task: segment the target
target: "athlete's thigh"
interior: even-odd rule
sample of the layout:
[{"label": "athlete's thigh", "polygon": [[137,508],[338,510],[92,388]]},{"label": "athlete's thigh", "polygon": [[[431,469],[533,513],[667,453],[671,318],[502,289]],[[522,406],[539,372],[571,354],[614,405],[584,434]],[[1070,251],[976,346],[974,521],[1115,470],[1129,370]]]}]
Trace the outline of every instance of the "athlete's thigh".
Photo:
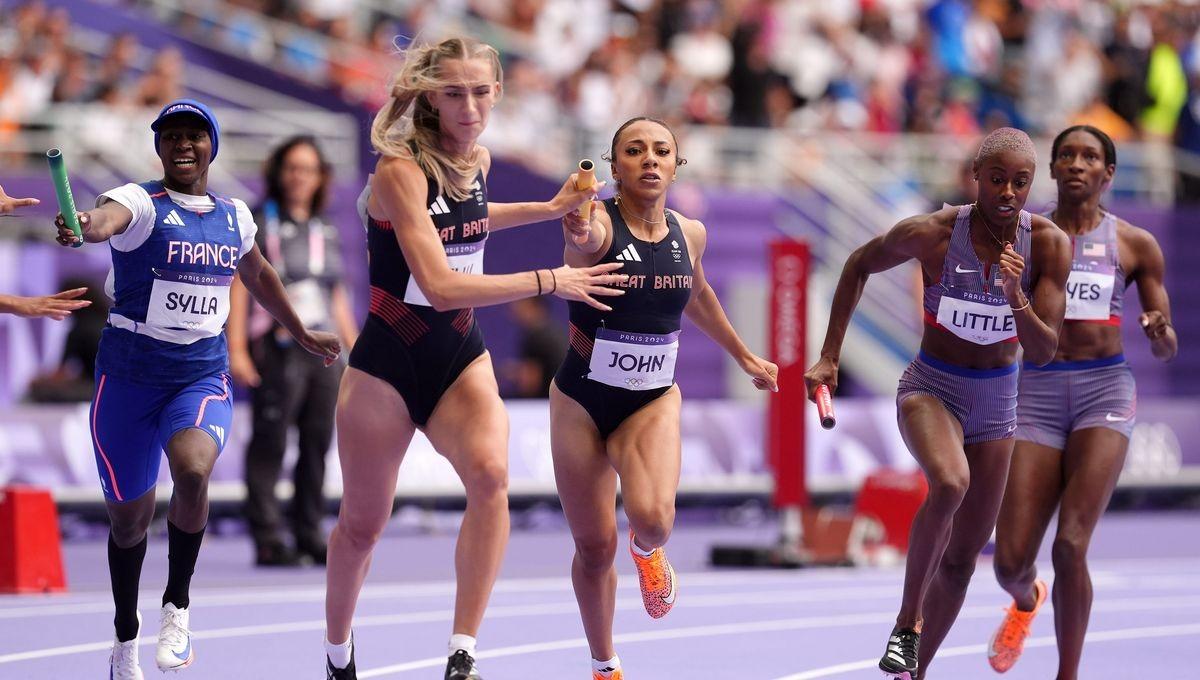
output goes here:
[{"label": "athlete's thigh", "polygon": [[556,484],[562,507],[573,536],[577,540],[601,540],[613,536],[616,531],[615,501],[617,476],[607,456],[605,444],[589,414],[576,402],[564,394],[552,383],[550,391],[551,443]]},{"label": "athlete's thigh", "polygon": [[651,507],[669,503],[673,506],[679,482],[681,465],[681,445],[680,424],[681,394],[677,386],[673,386],[670,390],[631,415],[610,435],[607,441],[607,452],[621,481],[621,494],[625,505],[643,505]]},{"label": "athlete's thigh", "polygon": [[1059,503],[1063,482],[1063,451],[1024,440],[1017,440],[1015,446],[996,528],[997,560],[1016,560],[1033,563],[1049,523]]},{"label": "athlete's thigh", "polygon": [[1121,432],[1105,427],[1096,427],[1074,431],[1069,436],[1063,462],[1064,487],[1062,494],[1059,521],[1059,532],[1069,531],[1082,532],[1088,538],[1107,506],[1124,464],[1129,441]]},{"label": "athlete's thigh", "polygon": [[89,423],[99,479],[106,500],[113,504],[128,503],[146,495],[156,484],[163,452],[159,437],[159,421],[162,409],[170,397],[170,391],[136,384],[101,374],[98,379],[89,415]]},{"label": "athlete's thigh", "polygon": [[183,470],[200,471],[207,477],[211,472],[227,440],[232,423],[232,391],[227,375],[214,375],[197,381],[179,390],[163,409],[159,425],[162,447],[166,451],[173,475]]},{"label": "athlete's thigh", "polygon": [[954,475],[968,475],[969,471],[963,445],[964,438],[961,424],[947,409],[940,399],[928,394],[917,393],[906,397],[898,406],[899,414],[898,420],[901,434],[909,450],[928,477],[935,480]]},{"label": "athlete's thigh", "polygon": [[461,477],[466,476],[475,467],[501,465],[507,471],[509,422],[507,412],[501,399],[489,353],[485,353],[467,366],[438,402],[424,430],[425,434],[438,452],[449,460]]},{"label": "athlete's thigh", "polygon": [[390,384],[355,368],[347,368],[343,374],[336,410],[337,435],[343,487],[341,514],[352,518],[373,519],[390,515],[400,465],[415,430],[403,400]]},{"label": "athlete's thigh", "polygon": [[1014,441],[1009,439],[982,442],[967,445],[965,451],[970,471],[970,484],[961,504],[955,513],[953,527],[945,554],[948,559],[974,559],[987,543],[994,529],[1007,481]]}]

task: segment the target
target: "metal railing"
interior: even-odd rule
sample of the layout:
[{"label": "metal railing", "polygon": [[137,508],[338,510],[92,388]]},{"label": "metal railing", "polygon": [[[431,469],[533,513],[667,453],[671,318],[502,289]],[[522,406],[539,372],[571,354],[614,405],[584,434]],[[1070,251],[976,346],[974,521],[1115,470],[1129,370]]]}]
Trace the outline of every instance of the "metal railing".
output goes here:
[{"label": "metal railing", "polygon": [[[155,152],[149,125],[157,114],[157,109],[119,109],[100,104],[74,105],[61,104],[31,117],[15,121],[19,127],[18,134],[0,137],[0,153],[9,169],[23,165],[40,170],[45,168],[44,152],[56,146],[64,151],[73,175],[83,176],[92,186],[112,186],[130,178],[154,177],[161,175],[161,162]],[[270,149],[283,138],[297,134],[312,134],[322,145],[339,177],[355,177],[358,172],[358,129],[351,116],[314,110],[306,111],[251,110],[217,108],[214,112],[221,124],[221,143],[219,161],[210,168],[210,181],[225,191],[239,196],[246,193],[240,178],[260,176],[265,158]]]}]

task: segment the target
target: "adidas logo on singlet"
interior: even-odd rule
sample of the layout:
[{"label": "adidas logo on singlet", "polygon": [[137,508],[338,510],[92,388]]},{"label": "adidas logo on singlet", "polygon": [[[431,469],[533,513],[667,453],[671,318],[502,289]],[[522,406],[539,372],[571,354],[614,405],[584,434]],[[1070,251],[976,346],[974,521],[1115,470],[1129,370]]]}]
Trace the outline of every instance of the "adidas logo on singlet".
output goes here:
[{"label": "adidas logo on singlet", "polygon": [[181,218],[175,210],[171,210],[163,221],[164,224],[174,226],[186,226]]},{"label": "adidas logo on singlet", "polygon": [[444,215],[450,212],[443,196],[439,195],[429,207],[428,212],[429,215]]},{"label": "adidas logo on singlet", "polygon": [[634,247],[634,244],[630,243],[622,252],[615,256],[615,260],[624,261],[641,262],[642,260]]}]

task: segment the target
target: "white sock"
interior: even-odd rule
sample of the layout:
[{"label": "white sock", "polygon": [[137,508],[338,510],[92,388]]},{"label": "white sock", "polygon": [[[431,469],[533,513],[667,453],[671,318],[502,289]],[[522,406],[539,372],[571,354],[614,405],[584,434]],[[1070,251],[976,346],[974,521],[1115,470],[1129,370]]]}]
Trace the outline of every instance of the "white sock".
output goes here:
[{"label": "white sock", "polygon": [[346,668],[350,663],[352,652],[353,636],[352,634],[344,643],[338,644],[330,642],[326,635],[324,643],[326,654],[330,662],[335,668],[342,669]]},{"label": "white sock", "polygon": [[463,634],[455,634],[451,636],[448,647],[450,655],[453,655],[456,651],[461,650],[466,651],[468,655],[475,657],[476,653],[476,646],[477,642],[475,637]]},{"label": "white sock", "polygon": [[608,660],[601,661],[592,658],[592,667],[594,672],[599,673],[606,678],[611,676],[613,673],[621,668],[619,656],[615,656]]},{"label": "white sock", "polygon": [[654,550],[647,551],[641,548],[636,542],[636,538],[631,538],[630,544],[633,551],[638,555],[642,557],[649,557],[653,554]]}]

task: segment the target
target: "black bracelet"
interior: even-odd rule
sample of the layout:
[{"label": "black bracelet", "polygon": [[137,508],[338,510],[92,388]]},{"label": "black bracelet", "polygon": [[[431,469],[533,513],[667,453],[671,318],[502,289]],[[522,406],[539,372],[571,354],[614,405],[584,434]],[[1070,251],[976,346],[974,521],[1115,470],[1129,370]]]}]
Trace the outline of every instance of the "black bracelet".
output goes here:
[{"label": "black bracelet", "polygon": [[553,269],[548,269],[552,277],[553,287],[549,294],[554,294],[557,289],[557,283],[555,274]]},{"label": "black bracelet", "polygon": [[538,291],[536,295],[540,297],[543,293],[542,288],[542,283],[540,277],[540,270],[534,270],[535,278],[537,281]]}]

